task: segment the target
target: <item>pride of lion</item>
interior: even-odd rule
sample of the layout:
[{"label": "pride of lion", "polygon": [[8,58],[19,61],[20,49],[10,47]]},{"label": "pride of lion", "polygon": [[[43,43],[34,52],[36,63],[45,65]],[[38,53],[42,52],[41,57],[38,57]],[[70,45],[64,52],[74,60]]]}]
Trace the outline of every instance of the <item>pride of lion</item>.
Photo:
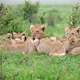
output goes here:
[{"label": "pride of lion", "polygon": [[14,33],[16,32],[12,33],[8,33],[7,36],[8,36],[6,40],[3,45],[1,44],[0,43],[1,47],[0,48],[7,49],[5,50],[15,51],[27,53],[31,53],[37,51],[35,52],[40,52],[41,54],[41,52],[45,53],[49,55],[56,56],[63,56],[67,54],[72,54],[76,55],[80,54],[80,27],[66,27],[65,30],[65,38],[63,38],[49,37],[45,36],[44,32],[47,27],[45,26],[47,25],[41,24],[35,24],[37,25],[32,25],[30,26],[30,30],[32,34],[32,36],[30,37],[24,33]]}]

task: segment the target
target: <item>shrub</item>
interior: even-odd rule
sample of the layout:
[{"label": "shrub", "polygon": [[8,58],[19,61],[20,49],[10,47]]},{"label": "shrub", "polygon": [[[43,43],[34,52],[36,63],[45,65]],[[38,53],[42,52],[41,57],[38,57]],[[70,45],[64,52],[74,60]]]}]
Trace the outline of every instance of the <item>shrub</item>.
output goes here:
[{"label": "shrub", "polygon": [[19,14],[15,12],[12,7],[7,7],[7,11],[6,14],[1,16],[0,21],[0,34],[4,34],[10,32],[8,33],[17,32],[21,32],[25,31],[27,26],[25,25],[27,25],[27,21],[24,20],[22,16],[19,16],[15,14]]},{"label": "shrub", "polygon": [[24,14],[24,18],[27,19],[31,24],[32,22],[32,18],[34,14],[37,14],[39,6],[39,4],[38,3],[34,4],[33,4],[28,1],[26,1],[24,7],[23,8]]},{"label": "shrub", "polygon": [[69,19],[69,23],[70,27],[78,27],[76,26],[80,25],[80,4],[76,4],[72,9],[72,13]]},{"label": "shrub", "polygon": [[5,13],[6,15],[6,11],[7,7],[6,9],[2,3],[0,5],[0,19],[2,15],[3,16]]},{"label": "shrub", "polygon": [[7,9],[2,3],[0,6],[0,34],[4,32],[4,28],[5,30],[7,29],[3,26],[7,26],[8,20],[6,20],[7,10]]}]

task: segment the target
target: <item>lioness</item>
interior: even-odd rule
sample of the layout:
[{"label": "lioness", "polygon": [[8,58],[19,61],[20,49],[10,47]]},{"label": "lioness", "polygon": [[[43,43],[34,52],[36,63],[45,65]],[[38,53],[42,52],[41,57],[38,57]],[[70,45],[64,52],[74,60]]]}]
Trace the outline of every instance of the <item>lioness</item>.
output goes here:
[{"label": "lioness", "polygon": [[71,36],[77,36],[75,37],[80,38],[80,27],[66,27],[65,29],[65,33],[67,38]]},{"label": "lioness", "polygon": [[62,42],[58,40],[52,40],[49,38],[45,38],[41,39],[40,40],[38,39],[34,40],[34,43],[36,47],[38,52],[42,52],[47,53],[50,55],[57,56],[62,56],[66,54],[65,48]]},{"label": "lioness", "polygon": [[73,54],[71,53],[76,54],[80,53],[79,49],[80,45],[80,27],[75,27],[77,28],[74,27],[72,28],[66,28],[66,30],[65,30],[67,34],[67,38],[70,42],[70,46],[69,51],[70,49],[69,54]]},{"label": "lioness", "polygon": [[[32,38],[29,37],[22,33],[16,33],[15,32],[16,38],[13,34],[14,38],[10,37],[9,38],[5,44],[6,46],[4,47],[8,50],[13,51],[17,51],[21,52],[30,53],[34,51],[35,51],[35,46],[34,46]],[[12,34],[7,34],[10,36],[12,36]]]},{"label": "lioness", "polygon": [[31,25],[30,28],[32,34],[33,40],[38,39],[44,38],[45,37],[44,32],[46,28],[46,25],[42,24],[43,25],[39,24],[35,24],[37,25]]},{"label": "lioness", "polygon": [[[72,53],[74,51],[78,52],[79,54],[79,50],[77,51],[76,47],[79,47],[80,47],[80,42],[79,38],[76,37],[76,35],[72,35],[72,36],[67,37],[69,38],[59,39],[55,39],[51,38],[53,39],[47,38],[43,38],[39,40],[40,39],[36,39],[34,42],[38,52],[42,52],[47,53],[50,55],[56,56],[54,55],[59,56],[60,56],[68,54],[70,54],[70,51]],[[74,48],[75,50],[73,50]],[[76,54],[76,53],[75,52],[75,54]],[[78,49],[79,49],[79,48],[78,48]]]}]

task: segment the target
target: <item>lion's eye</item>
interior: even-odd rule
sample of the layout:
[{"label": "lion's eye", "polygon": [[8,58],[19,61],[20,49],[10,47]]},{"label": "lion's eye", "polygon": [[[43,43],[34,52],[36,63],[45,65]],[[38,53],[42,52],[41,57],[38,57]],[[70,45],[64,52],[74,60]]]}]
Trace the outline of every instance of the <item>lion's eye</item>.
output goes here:
[{"label": "lion's eye", "polygon": [[72,40],[73,43],[76,41]]},{"label": "lion's eye", "polygon": [[79,33],[79,30],[77,30],[77,33]]},{"label": "lion's eye", "polygon": [[43,27],[42,30],[43,31],[46,29]]}]

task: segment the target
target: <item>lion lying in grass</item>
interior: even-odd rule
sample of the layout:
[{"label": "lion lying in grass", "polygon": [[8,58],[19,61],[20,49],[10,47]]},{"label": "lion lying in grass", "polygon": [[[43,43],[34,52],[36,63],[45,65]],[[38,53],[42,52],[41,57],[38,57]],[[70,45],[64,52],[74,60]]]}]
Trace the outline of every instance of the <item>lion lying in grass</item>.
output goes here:
[{"label": "lion lying in grass", "polygon": [[76,54],[80,54],[80,27],[75,27],[77,28],[73,27],[71,28],[66,28],[66,30],[65,30],[67,34],[67,38],[69,39],[71,46],[69,50],[70,50],[69,53],[76,55]]},{"label": "lion lying in grass", "polygon": [[29,36],[28,38],[25,34],[21,33],[14,33],[12,34],[8,34],[8,39],[4,42],[3,49],[5,49],[11,51],[17,51],[21,52],[30,53],[34,51],[35,51],[35,47],[34,46],[33,41]]}]

